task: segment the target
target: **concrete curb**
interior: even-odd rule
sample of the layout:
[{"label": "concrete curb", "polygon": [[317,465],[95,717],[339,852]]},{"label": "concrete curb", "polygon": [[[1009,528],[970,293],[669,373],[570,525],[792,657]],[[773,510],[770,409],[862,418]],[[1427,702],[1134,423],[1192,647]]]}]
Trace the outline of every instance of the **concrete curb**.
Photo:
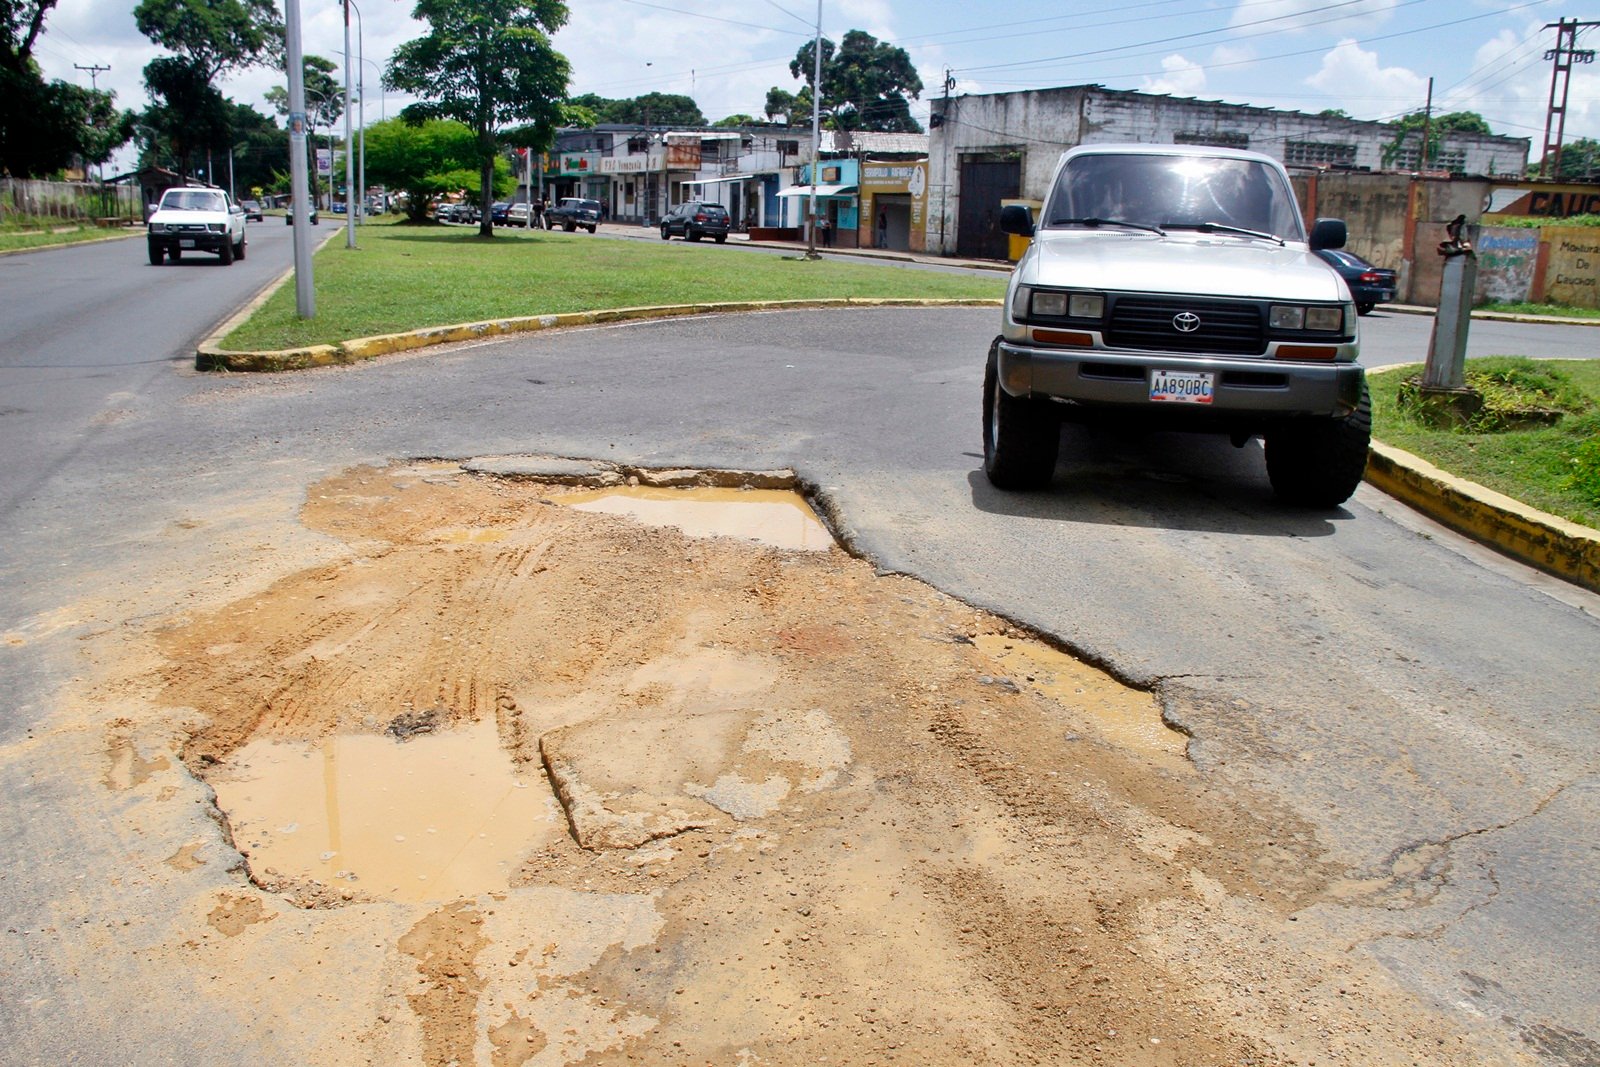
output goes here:
[{"label": "concrete curb", "polygon": [[842,298],[805,300],[729,302],[625,308],[518,317],[434,327],[394,334],[355,339],[339,343],[268,352],[227,351],[220,347],[220,340],[252,313],[284,282],[288,275],[277,280],[203,342],[196,351],[196,369],[247,372],[274,372],[353,363],[436,345],[528,332],[631,321],[723,313],[823,308],[926,307],[1000,307],[999,299]]},{"label": "concrete curb", "polygon": [[[1370,445],[1365,480],[1383,492],[1453,530],[1493,548],[1507,556],[1595,592],[1600,592],[1600,531],[1545,513],[1479,484],[1452,475],[1405,451],[1375,440]],[[1395,371],[1399,367],[1369,368],[1368,375]]]},{"label": "concrete curb", "polygon": [[1600,532],[1532,508],[1485,487],[1451,475],[1405,451],[1374,441],[1370,449],[1365,479],[1375,487],[1446,526],[1522,562],[1593,591],[1600,592]]}]

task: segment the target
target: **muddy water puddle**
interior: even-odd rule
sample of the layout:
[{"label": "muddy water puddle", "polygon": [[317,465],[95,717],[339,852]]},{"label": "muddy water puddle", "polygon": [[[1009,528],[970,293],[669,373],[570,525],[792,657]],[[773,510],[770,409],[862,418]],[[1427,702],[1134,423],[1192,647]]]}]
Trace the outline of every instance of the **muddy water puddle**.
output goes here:
[{"label": "muddy water puddle", "polygon": [[1126,687],[1094,667],[1043,644],[990,634],[978,636],[973,643],[1014,681],[1044,695],[1086,717],[1091,730],[1106,741],[1139,754],[1170,770],[1187,769],[1185,736],[1165,726],[1158,703],[1153,695]]},{"label": "muddy water puddle", "polygon": [[208,776],[227,815],[235,842],[259,882],[283,877],[313,881],[360,896],[413,902],[447,900],[507,888],[511,874],[528,851],[566,833],[565,819],[543,776],[517,777],[492,720],[446,733],[422,735],[404,742],[377,735],[335,735],[315,745],[257,740],[232,755],[225,770]]},{"label": "muddy water puddle", "polygon": [[728,537],[750,540],[778,548],[809,551],[826,551],[835,544],[832,536],[800,494],[784,490],[701,488],[618,487],[565,493],[551,498],[553,502],[585,511],[625,516],[648,525],[674,527],[693,537]]}]

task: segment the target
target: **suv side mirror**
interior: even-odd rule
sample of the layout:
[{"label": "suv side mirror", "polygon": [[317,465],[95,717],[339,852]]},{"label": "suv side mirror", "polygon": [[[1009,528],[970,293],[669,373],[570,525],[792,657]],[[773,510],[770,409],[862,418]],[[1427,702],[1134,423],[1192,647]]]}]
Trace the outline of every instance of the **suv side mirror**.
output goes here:
[{"label": "suv side mirror", "polygon": [[1315,223],[1312,230],[1309,244],[1312,251],[1343,248],[1347,241],[1347,228],[1343,219],[1319,218]]},{"label": "suv side mirror", "polygon": [[1032,213],[1030,206],[1013,204],[1002,207],[1000,218],[1000,227],[1003,232],[1031,238],[1036,233]]}]

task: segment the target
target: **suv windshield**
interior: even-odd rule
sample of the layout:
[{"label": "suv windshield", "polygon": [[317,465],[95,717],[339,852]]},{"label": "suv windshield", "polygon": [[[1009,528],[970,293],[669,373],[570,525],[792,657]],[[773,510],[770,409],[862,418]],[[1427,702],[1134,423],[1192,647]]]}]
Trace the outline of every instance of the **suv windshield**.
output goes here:
[{"label": "suv windshield", "polygon": [[1299,241],[1305,238],[1294,196],[1270,167],[1248,159],[1182,155],[1088,154],[1068,161],[1051,195],[1046,227],[1116,224],[1159,229],[1225,227]]},{"label": "suv windshield", "polygon": [[217,191],[201,190],[180,190],[166,192],[159,207],[168,210],[193,211],[228,211],[228,205],[225,194]]}]

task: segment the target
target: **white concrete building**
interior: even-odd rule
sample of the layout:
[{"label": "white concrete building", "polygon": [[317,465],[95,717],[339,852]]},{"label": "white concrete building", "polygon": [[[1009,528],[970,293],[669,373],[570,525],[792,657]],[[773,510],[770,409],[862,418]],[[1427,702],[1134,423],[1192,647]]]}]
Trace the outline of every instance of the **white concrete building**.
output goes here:
[{"label": "white concrete building", "polygon": [[[1279,158],[1285,165],[1348,170],[1417,170],[1421,136],[1396,146],[1398,130],[1391,125],[1250,106],[1114,90],[1093,85],[933,100],[930,127],[928,249],[944,253],[1005,259],[1007,243],[997,224],[1002,200],[1041,200],[1060,153],[1079,144],[1132,142],[1166,144],[1201,144],[1249,149]],[[1440,139],[1429,169],[1458,174],[1523,176],[1530,149],[1529,138],[1447,132]]]}]

